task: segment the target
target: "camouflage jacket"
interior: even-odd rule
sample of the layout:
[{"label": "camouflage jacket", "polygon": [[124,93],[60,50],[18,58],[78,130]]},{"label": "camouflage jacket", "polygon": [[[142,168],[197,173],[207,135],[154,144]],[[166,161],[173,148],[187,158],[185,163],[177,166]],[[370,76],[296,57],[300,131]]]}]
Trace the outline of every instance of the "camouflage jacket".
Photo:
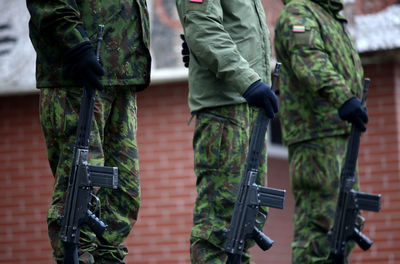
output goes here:
[{"label": "camouflage jacket", "polygon": [[[63,0],[57,1],[27,0],[27,6],[31,16],[29,24],[30,37],[37,54],[36,72],[37,88],[73,86],[79,85],[72,80],[65,78],[62,71],[63,67],[64,55],[68,50],[78,44],[89,40],[96,48],[98,24],[105,24],[104,38],[101,49],[101,55],[106,73],[102,80],[104,85],[138,85],[138,89],[143,89],[149,84],[151,59],[149,49],[149,18],[147,9],[146,0],[124,0],[120,1],[104,0]],[[81,34],[77,26],[83,26],[88,38]]]},{"label": "camouflage jacket", "polygon": [[341,0],[284,0],[285,6],[277,20],[274,43],[278,60],[282,62],[282,69],[280,89],[280,113],[284,143],[289,144],[317,138],[345,134],[349,132],[349,124],[339,119],[338,110],[345,101],[354,96],[361,96],[363,72],[361,62],[352,39],[344,25],[346,20],[337,13],[342,7]]},{"label": "camouflage jacket", "polygon": [[246,102],[242,95],[251,84],[260,79],[270,84],[270,68],[271,48],[269,31],[266,23],[265,14],[260,0],[203,0],[199,1],[191,0],[176,0],[177,7],[179,16],[184,29],[185,37],[190,48],[189,81],[189,107],[192,112],[205,108],[237,104]]}]

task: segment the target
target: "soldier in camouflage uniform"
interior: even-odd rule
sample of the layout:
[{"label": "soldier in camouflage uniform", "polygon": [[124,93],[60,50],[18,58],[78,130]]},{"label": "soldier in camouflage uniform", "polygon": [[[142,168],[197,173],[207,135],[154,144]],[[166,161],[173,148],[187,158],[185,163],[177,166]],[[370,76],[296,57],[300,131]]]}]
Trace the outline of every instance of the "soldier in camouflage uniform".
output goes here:
[{"label": "soldier in camouflage uniform", "polygon": [[[271,119],[277,111],[277,98],[268,85],[270,81],[270,49],[269,32],[266,24],[264,11],[260,0],[251,1],[245,0],[213,1],[205,0],[176,0],[177,8],[184,30],[187,43],[190,48],[189,79],[189,107],[196,120],[193,142],[195,165],[197,197],[194,207],[194,221],[191,233],[191,261],[196,264],[215,263],[226,263],[227,256],[224,250],[226,238],[226,229],[229,225],[249,145],[250,130],[255,120],[257,107],[263,107]],[[265,149],[260,163],[258,184],[262,184],[266,169]],[[249,263],[250,256],[247,252],[242,258],[243,263]],[[248,240],[247,248],[254,244]],[[266,208],[261,208],[262,213],[266,213]]]},{"label": "soldier in camouflage uniform", "polygon": [[345,27],[346,21],[339,13],[343,6],[341,0],[283,0],[285,6],[276,23],[275,46],[278,61],[282,62],[282,69],[280,91],[281,118],[284,142],[289,146],[289,166],[292,189],[295,200],[294,224],[295,232],[292,247],[292,261],[297,264],[312,263],[333,263],[328,258],[330,247],[327,233],[333,225],[340,180],[340,173],[343,166],[348,136],[351,122],[365,131],[368,120],[367,112],[362,109],[360,100],[363,83],[363,71],[360,60],[350,36]]},{"label": "soldier in camouflage uniform", "polygon": [[[119,170],[119,189],[99,188],[96,195],[101,199],[101,210],[97,214],[108,226],[107,231],[98,239],[89,229],[83,228],[79,242],[79,263],[122,263],[128,249],[122,245],[137,219],[140,200],[138,156],[136,137],[137,124],[136,119],[136,92],[148,87],[150,72],[149,35],[149,19],[145,0],[125,0],[121,1],[101,0],[88,0],[76,1],[72,0],[50,1],[27,0],[27,6],[31,15],[29,26],[30,30],[30,37],[37,54],[36,76],[37,86],[40,90],[40,118],[46,142],[50,166],[55,179],[52,201],[47,218],[50,241],[53,248],[53,255],[57,263],[62,263],[64,250],[60,237],[60,226],[57,219],[62,214],[76,135],[77,122],[83,89],[83,85],[90,85],[98,89],[94,107],[94,115],[90,139],[89,162],[94,165],[116,166]],[[94,51],[99,23],[105,25],[104,39],[101,48],[102,64],[98,63]]]}]

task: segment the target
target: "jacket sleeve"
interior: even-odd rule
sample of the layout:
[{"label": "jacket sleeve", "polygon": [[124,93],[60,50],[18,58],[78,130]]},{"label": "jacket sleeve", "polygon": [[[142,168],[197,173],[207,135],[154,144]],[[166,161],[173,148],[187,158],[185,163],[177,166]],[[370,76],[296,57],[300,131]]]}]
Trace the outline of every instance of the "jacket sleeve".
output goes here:
[{"label": "jacket sleeve", "polygon": [[283,32],[286,32],[283,43],[290,59],[290,64],[293,72],[299,81],[314,92],[317,92],[328,100],[335,108],[339,108],[345,101],[354,96],[346,84],[343,76],[334,68],[338,65],[333,65],[329,58],[328,51],[325,49],[324,42],[319,31],[319,26],[313,18],[313,14],[305,9],[299,8],[295,13],[286,18]]},{"label": "jacket sleeve", "polygon": [[50,41],[57,43],[61,49],[68,50],[76,45],[88,40],[88,39],[83,30],[79,30],[79,25],[83,29],[78,7],[75,0],[27,0],[26,2],[31,17],[30,20],[30,26],[35,28],[39,33],[44,36]]},{"label": "jacket sleeve", "polygon": [[177,7],[182,10],[181,21],[184,28],[185,37],[192,53],[201,67],[207,68],[215,74],[217,78],[221,79],[236,90],[242,95],[249,86],[254,82],[261,79],[259,75],[251,68],[248,62],[241,55],[235,43],[225,29],[222,22],[223,18],[223,13],[221,3],[222,0],[215,0],[211,1],[203,0],[201,4],[196,3],[192,3],[188,0],[180,1],[184,8]]}]

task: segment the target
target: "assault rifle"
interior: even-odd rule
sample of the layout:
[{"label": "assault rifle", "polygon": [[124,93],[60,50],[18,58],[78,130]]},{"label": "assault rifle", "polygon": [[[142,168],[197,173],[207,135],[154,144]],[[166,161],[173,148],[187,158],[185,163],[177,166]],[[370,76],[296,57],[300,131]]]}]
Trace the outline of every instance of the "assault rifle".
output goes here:
[{"label": "assault rifle", "polygon": [[[345,263],[346,257],[346,247],[349,240],[355,241],[363,250],[367,250],[371,247],[373,243],[368,237],[361,233],[361,228],[359,220],[364,221],[359,214],[359,210],[364,210],[380,212],[380,195],[362,193],[354,190],[353,187],[355,183],[355,172],[357,164],[357,159],[360,142],[361,130],[353,124],[351,128],[345,160],[344,166],[341,172],[341,177],[340,188],[333,228],[328,234],[330,241],[330,250],[331,258],[335,264],[340,264]],[[365,105],[366,97],[370,80],[367,77],[364,81],[364,88],[362,100],[362,104]]]},{"label": "assault rifle", "polygon": [[[225,246],[225,250],[228,255],[227,264],[240,264],[246,240],[249,239],[254,239],[260,248],[267,251],[272,245],[274,241],[269,238],[260,230],[256,227],[257,219],[259,215],[266,219],[266,216],[259,211],[259,206],[267,206],[275,208],[284,209],[285,190],[269,188],[257,185],[256,180],[258,176],[258,169],[261,152],[265,144],[265,136],[269,121],[264,110],[260,108],[252,132],[250,140],[249,152],[247,156],[245,166],[236,200],[233,214],[227,234],[227,240]],[[279,74],[281,64],[277,63],[274,71],[271,89],[274,90]]]},{"label": "assault rifle", "polygon": [[[99,203],[99,198],[94,195],[93,190],[94,186],[111,188],[116,189],[118,186],[118,168],[114,167],[96,166],[88,164],[89,137],[90,135],[96,89],[95,87],[84,87],[79,116],[76,138],[72,163],[68,184],[66,200],[63,215],[59,217],[61,221],[61,240],[63,241],[65,249],[64,256],[64,264],[78,264],[78,242],[82,225],[86,225],[98,236],[102,235],[108,226],[99,219],[90,211],[89,207],[98,207]],[[100,47],[104,30],[104,26],[100,24],[99,29],[96,55],[99,61],[100,56]],[[91,203],[94,198],[97,204]]]}]

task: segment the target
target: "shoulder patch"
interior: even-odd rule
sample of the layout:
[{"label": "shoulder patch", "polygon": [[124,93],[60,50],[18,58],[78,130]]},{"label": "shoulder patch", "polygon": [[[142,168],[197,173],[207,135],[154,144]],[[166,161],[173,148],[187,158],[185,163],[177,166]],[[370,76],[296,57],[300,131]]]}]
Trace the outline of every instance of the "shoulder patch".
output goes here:
[{"label": "shoulder patch", "polygon": [[291,33],[292,31],[290,42],[290,48],[292,48],[299,45],[300,46],[312,46],[313,44],[313,32],[312,28],[305,26],[294,25],[292,28]]},{"label": "shoulder patch", "polygon": [[306,28],[305,30],[305,26],[298,25],[294,25],[292,28],[292,31],[295,32],[305,32]]},{"label": "shoulder patch", "polygon": [[207,9],[209,0],[186,0],[188,1],[186,7],[186,11],[206,11]]}]

